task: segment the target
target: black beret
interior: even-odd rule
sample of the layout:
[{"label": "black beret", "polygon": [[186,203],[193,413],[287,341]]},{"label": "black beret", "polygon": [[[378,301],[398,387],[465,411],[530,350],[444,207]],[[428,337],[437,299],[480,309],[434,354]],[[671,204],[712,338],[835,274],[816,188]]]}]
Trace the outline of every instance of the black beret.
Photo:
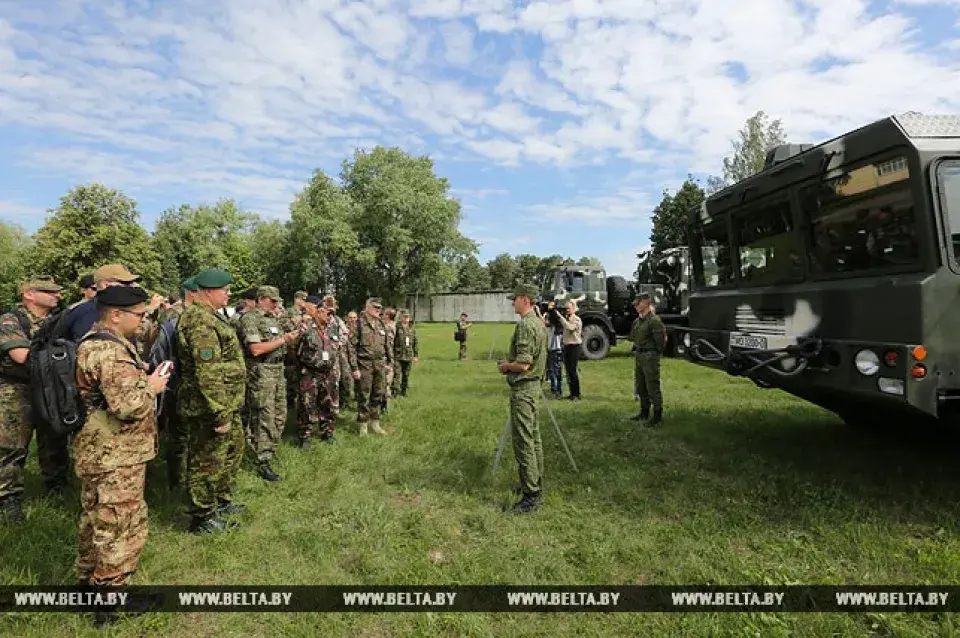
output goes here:
[{"label": "black beret", "polygon": [[93,274],[87,274],[80,278],[79,285],[81,289],[86,289],[91,287],[95,284]]},{"label": "black beret", "polygon": [[96,296],[97,307],[113,307],[124,308],[146,303],[149,299],[149,295],[143,288],[136,286],[129,286],[117,285],[110,286],[98,292]]},{"label": "black beret", "polygon": [[322,301],[321,297],[314,295],[310,295],[303,300],[310,304],[321,305]]},{"label": "black beret", "polygon": [[242,293],[241,298],[247,300],[252,300],[256,301],[258,298],[258,293],[257,288],[250,288]]}]

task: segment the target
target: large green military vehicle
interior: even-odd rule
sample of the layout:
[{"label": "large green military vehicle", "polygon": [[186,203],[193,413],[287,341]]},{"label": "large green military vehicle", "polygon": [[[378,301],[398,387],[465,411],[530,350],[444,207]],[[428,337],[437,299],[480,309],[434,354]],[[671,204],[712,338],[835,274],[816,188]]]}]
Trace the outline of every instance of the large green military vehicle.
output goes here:
[{"label": "large green military vehicle", "polygon": [[[583,321],[583,358],[590,360],[604,359],[619,337],[627,337],[637,315],[632,302],[638,292],[649,292],[657,305],[657,312],[668,326],[685,324],[687,316],[690,270],[687,247],[668,250],[656,255],[649,252],[639,253],[640,262],[637,272],[637,283],[631,282],[620,276],[607,276],[604,268],[589,266],[557,266],[541,281],[541,305],[553,300],[560,306],[569,299],[577,302],[577,313]],[[668,337],[668,355],[672,350],[673,339]]]},{"label": "large green military vehicle", "polygon": [[703,207],[690,216],[694,290],[690,296],[689,327],[680,330],[685,353],[695,363],[722,368],[732,375],[748,377],[760,386],[779,388],[838,414],[846,423],[869,425],[888,420],[907,426],[921,419],[960,424],[960,153],[960,116],[929,116],[912,113],[884,119],[817,146],[783,146],[769,151],[764,171],[707,197]]}]

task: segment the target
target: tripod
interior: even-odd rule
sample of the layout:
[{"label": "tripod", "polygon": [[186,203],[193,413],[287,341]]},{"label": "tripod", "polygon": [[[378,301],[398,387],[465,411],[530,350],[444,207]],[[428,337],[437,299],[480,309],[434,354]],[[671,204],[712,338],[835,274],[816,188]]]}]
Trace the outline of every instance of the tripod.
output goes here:
[{"label": "tripod", "polygon": [[[541,386],[541,394],[552,423],[568,459],[575,472],[579,471],[574,459],[570,451],[565,438],[554,415]],[[505,446],[506,442],[511,430],[512,424],[511,420],[508,416],[493,462],[491,475],[495,477]]]}]

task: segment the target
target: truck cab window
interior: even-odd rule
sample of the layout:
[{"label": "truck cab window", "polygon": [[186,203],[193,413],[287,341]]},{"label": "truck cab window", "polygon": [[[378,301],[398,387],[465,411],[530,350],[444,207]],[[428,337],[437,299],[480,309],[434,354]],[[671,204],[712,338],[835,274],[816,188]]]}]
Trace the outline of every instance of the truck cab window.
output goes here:
[{"label": "truck cab window", "polygon": [[960,160],[952,160],[941,163],[937,170],[938,190],[939,188],[941,209],[948,226],[948,232],[952,240],[953,252],[953,257],[956,263],[960,266]]},{"label": "truck cab window", "polygon": [[730,284],[733,280],[733,272],[730,248],[730,242],[725,221],[716,221],[702,227],[699,231],[700,256],[702,272],[703,285],[709,287]]},{"label": "truck cab window", "polygon": [[802,266],[801,257],[789,202],[785,200],[763,203],[746,213],[735,218],[734,224],[739,254],[740,278],[742,283],[749,285],[762,285],[802,280]]},{"label": "truck cab window", "polygon": [[811,269],[814,274],[862,273],[869,271],[917,263],[919,255],[913,199],[910,189],[908,164],[903,157],[891,160],[868,164],[800,190],[801,211],[809,221],[809,246]]}]

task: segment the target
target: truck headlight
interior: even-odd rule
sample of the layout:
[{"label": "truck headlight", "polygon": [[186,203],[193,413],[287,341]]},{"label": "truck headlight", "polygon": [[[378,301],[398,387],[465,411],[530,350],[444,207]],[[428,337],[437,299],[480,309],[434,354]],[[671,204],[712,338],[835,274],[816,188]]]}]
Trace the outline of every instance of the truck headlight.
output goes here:
[{"label": "truck headlight", "polygon": [[860,350],[855,356],[854,362],[857,369],[862,375],[871,376],[878,373],[880,366],[880,360],[877,354],[871,350]]}]

